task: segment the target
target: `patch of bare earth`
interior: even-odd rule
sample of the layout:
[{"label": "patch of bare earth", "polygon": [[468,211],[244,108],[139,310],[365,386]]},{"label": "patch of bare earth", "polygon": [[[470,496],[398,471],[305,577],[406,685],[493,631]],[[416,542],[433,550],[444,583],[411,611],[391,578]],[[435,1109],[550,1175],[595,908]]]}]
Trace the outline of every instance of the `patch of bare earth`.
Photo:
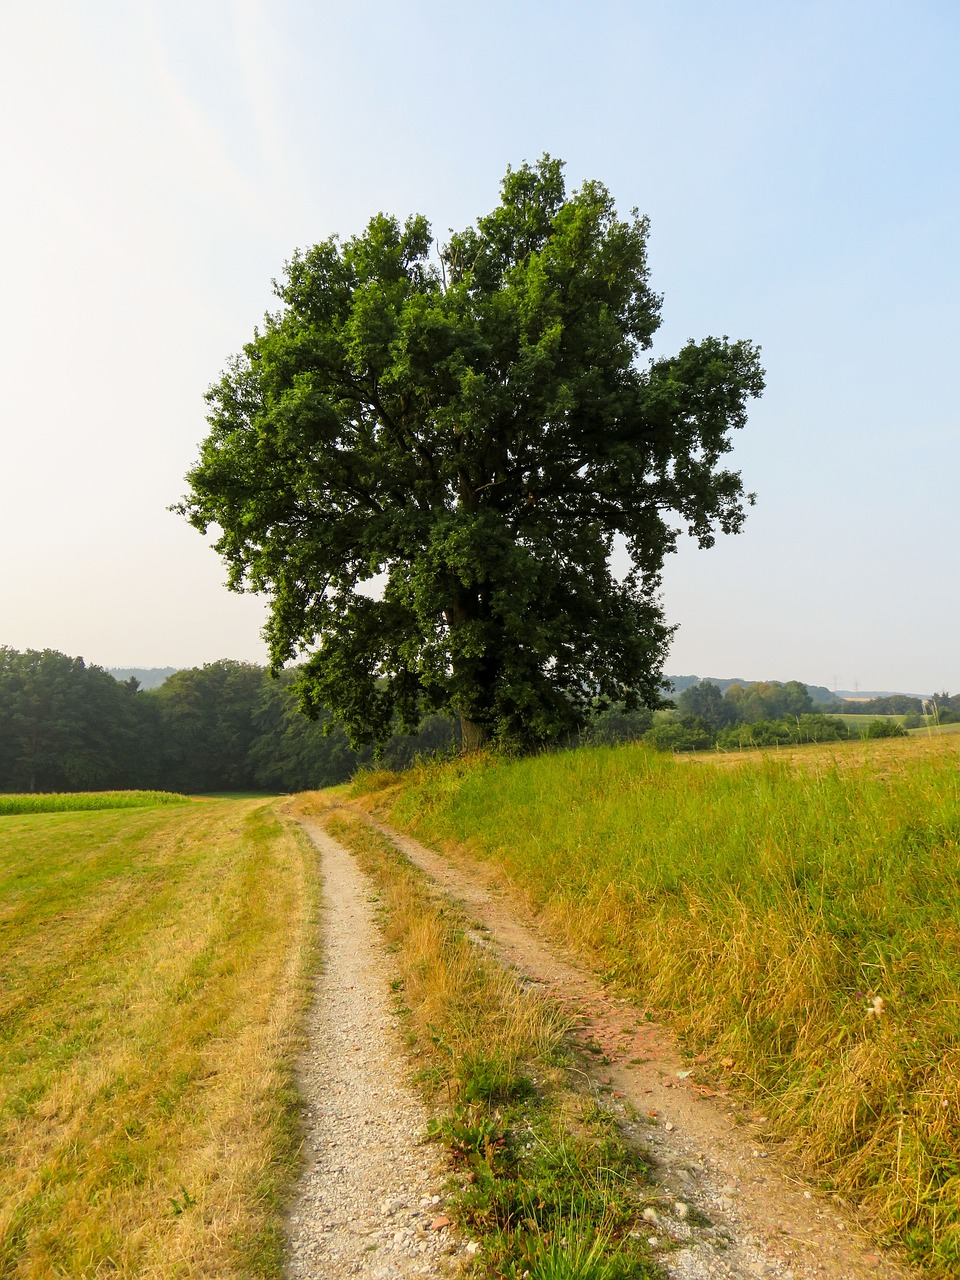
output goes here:
[{"label": "patch of bare earth", "polygon": [[645,1149],[659,1190],[657,1206],[647,1209],[643,1226],[671,1280],[743,1279],[760,1275],[792,1280],[903,1280],[918,1274],[869,1241],[850,1209],[818,1191],[764,1142],[764,1118],[755,1113],[745,1117],[724,1093],[696,1083],[684,1065],[668,1027],[647,1021],[643,1010],[609,994],[598,981],[543,938],[495,883],[495,872],[469,860],[440,855],[365,815],[447,894],[460,901],[482,926],[473,939],[515,970],[521,983],[534,986],[570,1015],[576,1040],[585,1052],[587,1077],[599,1100],[613,1112],[624,1136]]},{"label": "patch of bare earth", "polygon": [[305,1167],[288,1225],[288,1280],[336,1280],[353,1275],[378,1280],[451,1275],[460,1243],[453,1238],[442,1207],[441,1188],[448,1172],[435,1145],[424,1143],[428,1113],[405,1081],[408,1072],[390,1003],[391,972],[376,923],[372,887],[350,854],[308,818],[302,824],[321,855],[324,890],[323,929],[324,960],[308,1025],[309,1047],[300,1064],[300,1085],[306,1104]]}]

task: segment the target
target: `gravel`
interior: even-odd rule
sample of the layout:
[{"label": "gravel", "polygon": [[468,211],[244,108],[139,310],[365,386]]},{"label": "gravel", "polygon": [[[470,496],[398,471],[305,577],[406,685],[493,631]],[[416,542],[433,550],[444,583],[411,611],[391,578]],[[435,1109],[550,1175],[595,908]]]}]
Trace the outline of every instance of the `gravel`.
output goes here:
[{"label": "gravel", "polygon": [[300,1065],[300,1087],[306,1103],[305,1167],[288,1225],[288,1280],[335,1280],[359,1275],[374,1280],[450,1276],[463,1245],[444,1221],[442,1187],[448,1172],[436,1145],[423,1143],[428,1113],[403,1078],[408,1067],[400,1046],[389,994],[391,974],[375,922],[372,886],[351,855],[313,823],[303,824],[321,854],[325,900],[323,922],[324,962],[309,1020],[309,1048]]}]

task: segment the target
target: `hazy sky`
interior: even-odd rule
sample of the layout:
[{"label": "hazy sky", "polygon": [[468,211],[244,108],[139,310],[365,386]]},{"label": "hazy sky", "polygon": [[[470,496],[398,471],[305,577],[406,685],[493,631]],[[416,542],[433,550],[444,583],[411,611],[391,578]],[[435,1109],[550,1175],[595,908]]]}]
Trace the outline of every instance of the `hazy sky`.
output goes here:
[{"label": "hazy sky", "polygon": [[955,1],[771,3],[754,0],[535,2],[201,0],[34,0],[0,7],[3,331],[0,344],[2,458],[0,644],[62,650],[104,665],[193,665],[225,656],[262,661],[262,602],[226,592],[219,558],[181,518],[169,512],[205,431],[203,392],[271,305],[270,283],[296,246],[360,230],[373,212],[426,213],[440,237],[494,207],[504,169],[547,152],[567,160],[570,185],[592,176],[607,184],[624,213],[635,205],[651,217],[652,284],[666,298],[658,355],[711,333],[760,342],[769,386],[738,439],[734,462],[759,498],[742,535],[670,558],[663,593],[669,620],[679,624],[668,671],[801,680],[841,688],[960,689],[958,542],[960,475],[956,338],[960,267],[960,10]]}]

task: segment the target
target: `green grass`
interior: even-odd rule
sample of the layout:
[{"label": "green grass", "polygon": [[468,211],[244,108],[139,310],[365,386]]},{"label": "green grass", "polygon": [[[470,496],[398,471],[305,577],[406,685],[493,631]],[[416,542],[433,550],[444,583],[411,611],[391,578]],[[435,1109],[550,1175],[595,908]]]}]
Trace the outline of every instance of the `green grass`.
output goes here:
[{"label": "green grass", "polygon": [[108,791],[99,792],[0,794],[0,815],[13,815],[152,807],[164,805],[189,803],[187,797],[174,793],[155,791]]},{"label": "green grass", "polygon": [[315,950],[316,859],[304,838],[269,803],[212,801],[206,804],[9,816],[0,827],[0,1255],[0,1276],[278,1277],[282,1274],[282,1203],[298,1165],[299,1110],[292,1069]]},{"label": "green grass", "polygon": [[858,1196],[879,1232],[902,1243],[937,1276],[955,1276],[960,1262],[960,741],[948,736],[836,745],[743,759],[676,760],[635,746],[588,750],[514,762],[481,760],[425,769],[405,780],[392,801],[392,820],[435,844],[466,847],[477,857],[493,861],[545,925],[602,972],[675,1019],[689,1049],[708,1053],[719,1077],[758,1097],[776,1129],[827,1186]]}]

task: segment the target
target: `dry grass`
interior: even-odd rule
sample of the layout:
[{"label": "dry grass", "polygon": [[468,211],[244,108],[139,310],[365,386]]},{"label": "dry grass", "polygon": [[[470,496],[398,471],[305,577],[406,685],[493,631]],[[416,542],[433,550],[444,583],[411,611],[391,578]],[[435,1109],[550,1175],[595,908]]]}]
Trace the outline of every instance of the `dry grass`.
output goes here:
[{"label": "dry grass", "polygon": [[773,1126],[827,1186],[858,1197],[879,1232],[900,1241],[936,1276],[956,1276],[960,1271],[960,747],[956,735],[795,748],[743,757],[664,758],[637,747],[589,750],[515,762],[475,761],[422,770],[380,792],[395,821],[434,843],[461,847],[497,864],[504,879],[547,926],[600,971],[675,1020],[691,1048],[709,1055],[720,1078],[759,1098]]},{"label": "dry grass", "polygon": [[298,1159],[298,1107],[291,1071],[314,951],[312,924],[317,900],[316,862],[304,839],[269,803],[232,801],[124,812],[54,813],[4,820],[0,833],[0,969],[6,975],[0,999],[0,1276],[278,1277],[282,1264],[281,1204]]}]

